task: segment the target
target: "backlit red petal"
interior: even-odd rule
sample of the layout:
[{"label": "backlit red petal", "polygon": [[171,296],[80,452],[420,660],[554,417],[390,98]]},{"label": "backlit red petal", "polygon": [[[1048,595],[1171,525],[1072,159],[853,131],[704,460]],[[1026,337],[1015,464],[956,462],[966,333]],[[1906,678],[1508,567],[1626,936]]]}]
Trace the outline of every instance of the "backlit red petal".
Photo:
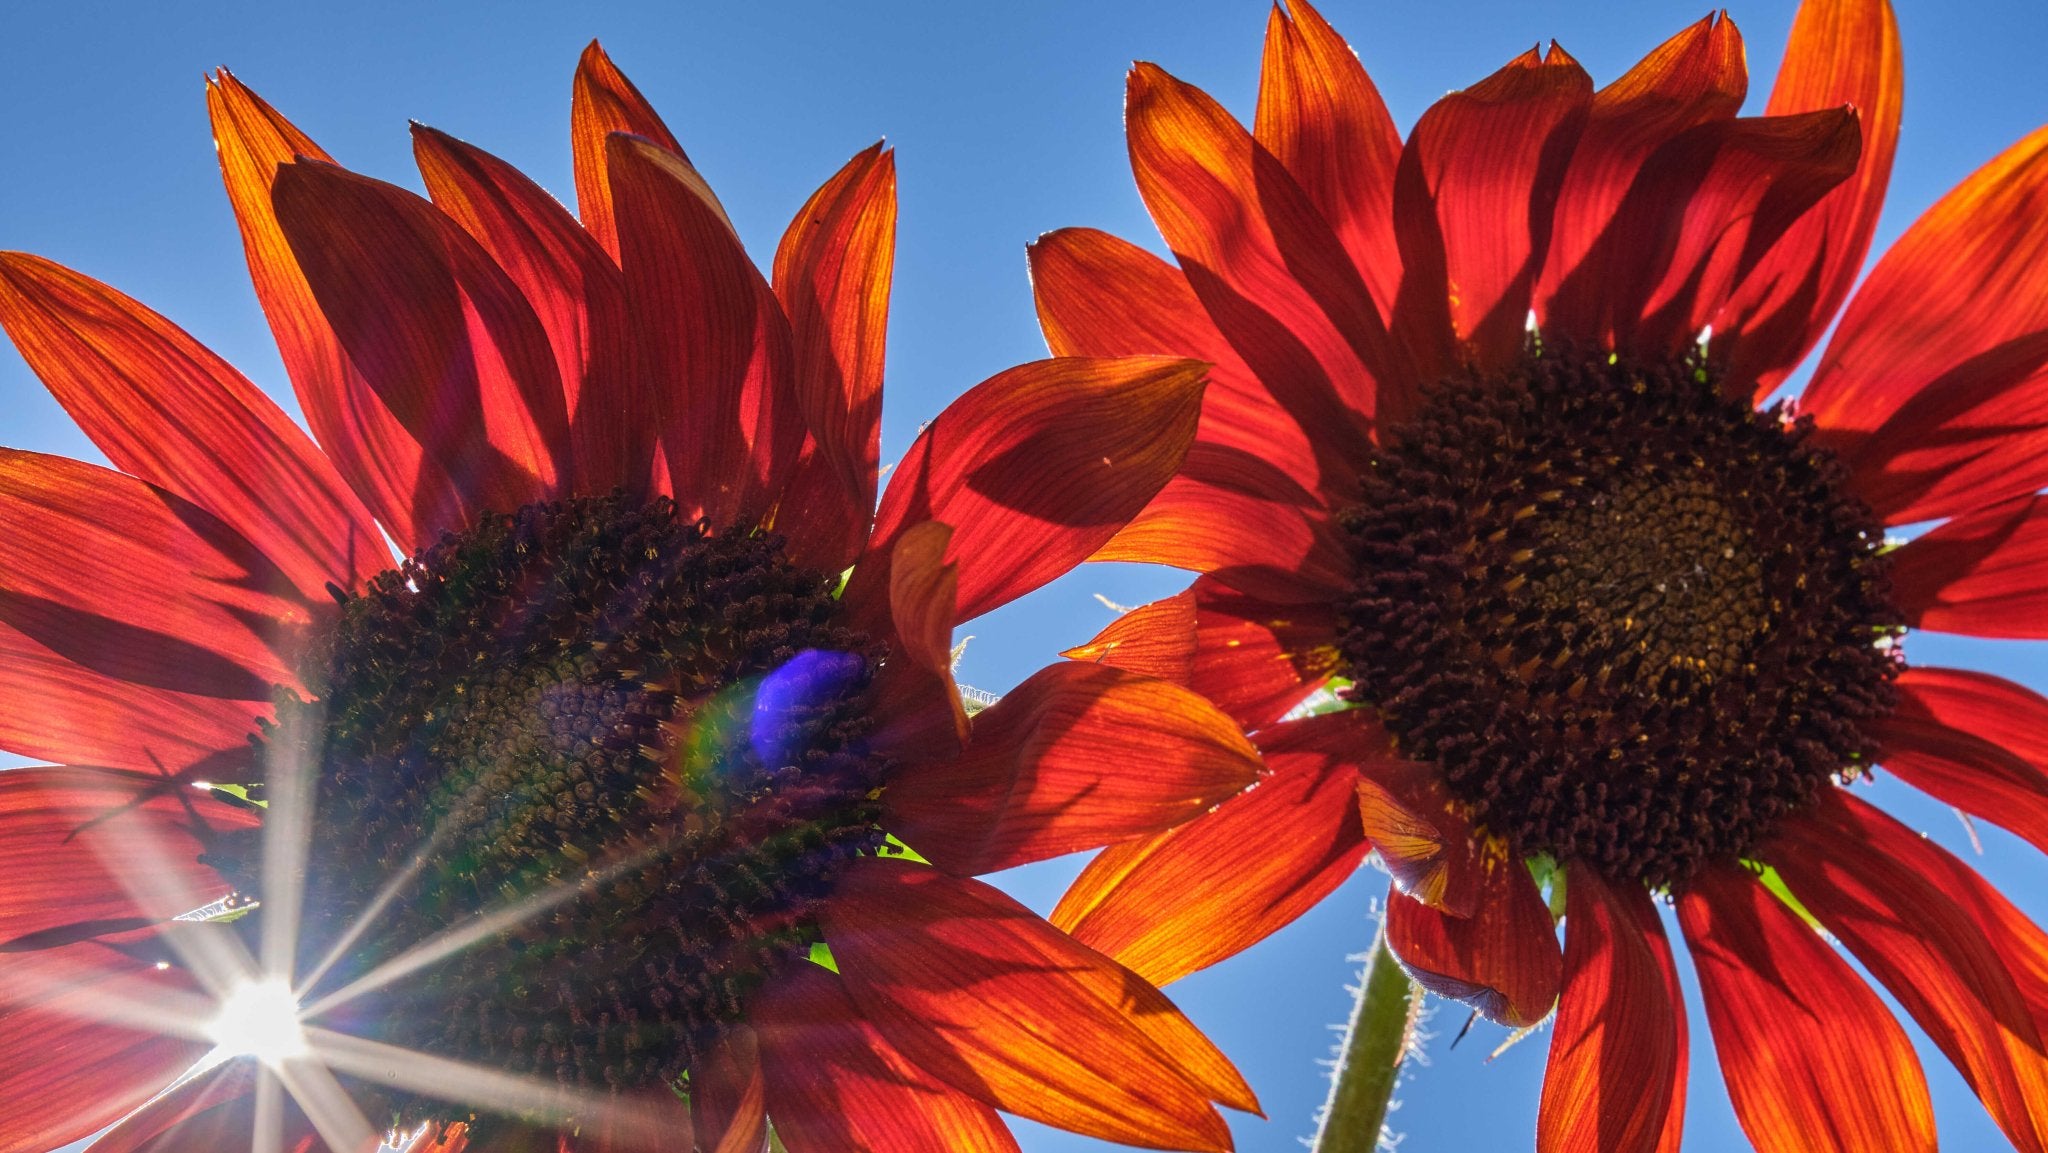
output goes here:
[{"label": "backlit red petal", "polygon": [[225,1062],[170,1089],[127,1117],[88,1147],[91,1153],[138,1153],[142,1150],[162,1147],[162,1143],[151,1144],[157,1138],[181,1128],[208,1124],[202,1118],[211,1111],[247,1098],[254,1091],[258,1068],[252,1058]]},{"label": "backlit red petal", "polygon": [[[1547,331],[1587,341],[1611,339],[1614,318],[1632,302],[1615,298],[1616,263],[1643,256],[1614,242],[1602,243],[1628,191],[1655,150],[1674,135],[1699,123],[1733,117],[1748,88],[1741,35],[1726,14],[1711,14],[1659,46],[1626,73],[1594,94],[1586,127],[1574,149],[1559,197],[1547,255],[1536,295],[1535,311]],[[1573,290],[1559,296],[1560,285],[1568,281]]]},{"label": "backlit red petal", "polygon": [[1980,169],[1933,206],[1885,253],[1851,301],[1800,403],[1820,426],[1820,439],[1852,466],[1855,488],[1890,525],[1964,513],[2039,490],[2048,480],[2048,253],[2048,232],[2038,225],[2048,211],[2048,127],[2035,132]]},{"label": "backlit red petal", "polygon": [[268,319],[296,395],[314,437],[367,508],[405,552],[415,552],[436,540],[442,527],[461,523],[460,500],[448,476],[394,417],[365,378],[355,368],[318,304],[278,223],[271,191],[279,167],[298,158],[329,160],[321,148],[226,71],[208,79],[208,107],[225,185],[238,222],[256,294]]},{"label": "backlit red petal", "polygon": [[414,125],[414,154],[435,207],[462,226],[491,256],[533,308],[551,346],[565,400],[576,467],[575,492],[600,495],[618,487],[646,495],[654,444],[650,416],[642,407],[643,390],[632,387],[622,278],[615,263],[559,202],[503,160],[436,130]]},{"label": "backlit red petal", "polygon": [[1228,1129],[1209,1101],[1254,1109],[1252,1097],[1232,1067],[1159,992],[1124,968],[1056,931],[1028,910],[987,885],[902,861],[874,859],[854,863],[825,907],[823,926],[854,1002],[889,1042],[918,1067],[993,1106],[1080,1133],[1147,1147],[1221,1150],[1230,1148]]},{"label": "backlit red petal", "polygon": [[1892,554],[1890,574],[1896,602],[1911,627],[1979,636],[2030,639],[2048,638],[2048,497],[2028,496],[1959,516],[1912,540]]},{"label": "backlit red petal", "polygon": [[763,988],[750,1011],[759,1044],[775,1133],[790,1153],[837,1153],[853,1149],[882,1153],[919,1153],[939,1149],[952,1153],[1017,1153],[1018,1146],[1001,1118],[987,1106],[920,1072],[860,1015],[837,976],[820,966],[799,964]]},{"label": "backlit red petal", "polygon": [[1490,854],[1479,879],[1480,894],[1471,917],[1459,917],[1437,910],[1396,890],[1390,891],[1385,924],[1388,946],[1412,979],[1441,996],[1466,1002],[1490,1020],[1514,1027],[1533,1026],[1549,1014],[1560,989],[1562,960],[1550,911],[1521,860]]},{"label": "backlit red petal", "polygon": [[296,685],[291,659],[314,612],[284,572],[232,528],[207,512],[144,481],[67,458],[0,449],[0,570],[0,621],[67,659],[105,676],[165,689],[245,701],[268,700],[273,685]]},{"label": "backlit red petal", "polygon": [[1097,664],[1063,662],[1043,669],[974,717],[970,745],[955,761],[920,765],[893,782],[883,796],[885,826],[938,866],[962,876],[991,872],[1164,830],[1196,817],[1255,782],[1262,768],[1258,753],[1229,719],[1204,700],[1180,686]]},{"label": "backlit red petal", "polygon": [[390,565],[389,555],[374,523],[327,459],[275,404],[227,363],[160,315],[101,283],[38,257],[0,253],[0,320],[33,370],[116,467],[168,490],[221,517],[285,571],[308,599],[323,599],[327,583],[347,590]]},{"label": "backlit red petal", "polygon": [[467,521],[435,526],[445,530],[460,529],[484,511],[508,512],[528,503],[560,494],[574,483],[565,398],[545,330],[516,285],[459,225],[411,192],[324,163],[300,162],[280,168],[272,194],[278,223],[322,312],[353,363],[398,421],[449,475],[462,498]]},{"label": "backlit red petal", "polygon": [[[580,58],[573,85],[571,124],[572,155],[579,214],[583,227],[616,259],[620,251],[610,182],[607,140],[612,133],[623,132],[645,138],[681,157],[684,151],[656,112],[627,77],[619,70],[596,41],[591,41]],[[721,219],[725,211],[711,198]]]},{"label": "backlit red petal", "polygon": [[1974,918],[1924,865],[1925,839],[1854,797],[1837,790],[1786,821],[1761,856],[1777,869],[1796,897],[1834,934],[1893,995],[1970,1083],[1994,1121],[2017,1148],[2034,1152],[2048,1147],[2048,1057],[2026,1001],[2001,956]]},{"label": "backlit red petal", "polygon": [[1335,609],[1319,603],[1275,604],[1235,592],[1204,576],[1183,594],[1139,607],[1117,618],[1089,643],[1064,652],[1068,658],[1095,661],[1188,685],[1223,709],[1248,731],[1272,724],[1312,692],[1337,668]]},{"label": "backlit red petal", "polygon": [[1181,465],[1195,430],[1203,384],[1203,365],[1153,356],[1116,359],[1062,358],[1028,363],[999,373],[952,402],[921,434],[897,467],[881,500],[875,531],[851,581],[862,586],[886,577],[886,558],[898,534],[920,521],[937,519],[955,527],[949,557],[960,565],[958,618],[976,617],[1059,576],[1100,548],[1155,496]]},{"label": "backlit red petal", "polygon": [[1496,368],[1521,352],[1536,278],[1548,251],[1555,207],[1574,145],[1584,127],[1593,96],[1591,80],[1575,60],[1554,44],[1546,57],[1530,50],[1481,82],[1446,95],[1425,111],[1411,132],[1401,159],[1394,197],[1395,225],[1405,277],[1394,324],[1405,332],[1445,332],[1457,347],[1424,344],[1417,351],[1422,364],[1446,356]]},{"label": "backlit red petal", "polygon": [[1157,984],[1165,984],[1241,952],[1299,917],[1350,876],[1367,852],[1353,802],[1358,740],[1356,718],[1333,716],[1280,725],[1260,735],[1260,748],[1271,774],[1205,816],[1146,840],[1113,846],[1092,860],[1052,913],[1053,923]]},{"label": "backlit red petal", "polygon": [[1127,139],[1139,190],[1192,288],[1219,330],[1297,424],[1310,430],[1319,468],[1334,477],[1361,464],[1378,390],[1397,382],[1375,379],[1388,373],[1388,338],[1376,304],[1328,223],[1282,164],[1213,99],[1153,65],[1139,63],[1128,77],[1126,112]]},{"label": "backlit red petal", "polygon": [[1537,1134],[1538,1153],[1572,1153],[1592,1149],[1618,1153],[1678,1153],[1682,1131],[1687,1063],[1685,1009],[1664,928],[1647,893],[1636,884],[1611,885],[1589,869],[1568,869],[1563,982],[1544,1079]]},{"label": "backlit red petal", "polygon": [[1326,220],[1372,294],[1383,319],[1391,313],[1400,278],[1400,263],[1392,226],[1393,183],[1401,151],[1401,138],[1378,92],[1354,52],[1314,8],[1302,0],[1295,0],[1285,9],[1275,6],[1268,21],[1254,138],[1283,165]]},{"label": "backlit red petal", "polygon": [[772,512],[802,449],[804,430],[793,387],[791,332],[780,303],[727,224],[701,177],[677,154],[639,136],[613,135],[608,163],[639,379],[662,381],[656,415],[675,496],[686,515],[702,515],[720,528],[761,523]]},{"label": "backlit red petal", "polygon": [[1880,744],[1881,766],[1912,786],[1962,810],[2004,827],[2048,852],[2048,701],[2030,690],[1988,675],[1916,666],[1899,677],[1899,709],[1871,729]]},{"label": "backlit red petal", "polygon": [[750,1026],[731,1025],[691,1072],[690,1089],[692,1123],[698,1147],[704,1153],[764,1153],[767,1149],[766,1082],[762,1069],[758,1040]]},{"label": "backlit red petal", "polygon": [[807,201],[785,231],[774,261],[773,288],[791,323],[796,402],[810,433],[786,514],[776,522],[800,562],[837,572],[856,560],[876,503],[885,337],[893,267],[897,207],[894,154],[877,144],[854,157]]},{"label": "backlit red petal", "polygon": [[1780,116],[1851,107],[1856,113],[1862,144],[1857,171],[1794,223],[1751,270],[1722,307],[1709,317],[1728,357],[1730,382],[1754,387],[1758,399],[1770,393],[1815,344],[1841,306],[1862,267],[1881,208],[1895,152],[1902,106],[1903,70],[1899,36],[1888,0],[1806,0],[1798,11],[1765,115]]},{"label": "backlit red petal", "polygon": [[887,621],[874,631],[896,638],[892,654],[876,675],[873,745],[878,750],[909,762],[954,756],[968,739],[968,721],[958,687],[953,678],[951,642],[957,597],[958,568],[944,560],[953,534],[948,526],[932,520],[913,527],[900,536],[892,553],[887,605],[866,606],[858,588],[846,608],[859,620],[863,611],[886,614]]},{"label": "backlit red petal", "polygon": [[1821,936],[1775,895],[1738,867],[1718,864],[1692,881],[1678,901],[1678,912],[1697,971],[1720,1065],[1737,1117],[1753,1144],[1765,1153],[1857,1153],[1863,1150],[1933,1151],[1937,1144],[1927,1085],[1910,1041],[1884,1004]]},{"label": "backlit red petal", "polygon": [[1370,742],[1360,740],[1357,806],[1363,832],[1401,894],[1456,917],[1472,917],[1486,898],[1487,856],[1499,853],[1498,845],[1489,845],[1453,802],[1435,765],[1403,759],[1394,754],[1391,736],[1360,719],[1353,722],[1370,730]]}]

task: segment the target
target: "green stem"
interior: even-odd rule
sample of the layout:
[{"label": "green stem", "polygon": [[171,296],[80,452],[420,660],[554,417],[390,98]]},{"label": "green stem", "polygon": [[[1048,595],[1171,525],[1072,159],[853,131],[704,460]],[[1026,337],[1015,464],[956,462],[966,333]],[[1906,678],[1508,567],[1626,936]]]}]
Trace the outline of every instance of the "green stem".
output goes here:
[{"label": "green stem", "polygon": [[1373,1153],[1378,1148],[1382,1125],[1407,1047],[1415,989],[1387,948],[1383,928],[1377,933],[1342,1047],[1314,1147],[1315,1153]]}]

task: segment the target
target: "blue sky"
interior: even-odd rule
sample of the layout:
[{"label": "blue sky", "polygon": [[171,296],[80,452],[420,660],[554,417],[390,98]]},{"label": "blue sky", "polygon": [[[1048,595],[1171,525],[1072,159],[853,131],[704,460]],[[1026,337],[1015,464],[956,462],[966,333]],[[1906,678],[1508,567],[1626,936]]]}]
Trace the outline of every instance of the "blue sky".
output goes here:
[{"label": "blue sky", "polygon": [[[1048,228],[1085,223],[1158,247],[1131,181],[1121,138],[1121,77],[1132,58],[1156,60],[1250,118],[1265,9],[1257,0],[1087,0],[995,5],[912,3],[395,4],[379,0],[345,5],[18,5],[0,42],[0,245],[64,261],[154,305],[229,358],[289,406],[289,391],[251,291],[207,134],[200,75],[225,64],[354,168],[416,187],[405,121],[415,118],[499,153],[569,200],[568,90],[576,52],[595,35],[660,107],[761,257],[808,192],[850,155],[882,135],[898,148],[902,211],[884,432],[888,460],[955,394],[1002,367],[1045,354],[1030,308],[1022,245]],[[1236,1124],[1241,1149],[1295,1149],[1323,1092],[1318,1064],[1349,1004],[1343,986],[1372,933],[1367,911],[1384,880],[1366,873],[1269,943],[1169,990],[1245,1070],[1272,1118]],[[2038,0],[1986,0],[1960,5],[1901,0],[1908,75],[1905,121],[1880,247],[1944,190],[2048,116],[2037,67],[2048,11]],[[1356,46],[1404,128],[1443,90],[1468,84],[1535,41],[1554,36],[1604,81],[1703,10],[1662,0],[1330,1],[1322,10]],[[1487,1063],[1501,1032],[1482,1025],[1455,1051],[1446,1047],[1465,1013],[1445,1004],[1432,1015],[1426,1063],[1404,1081],[1394,1122],[1407,1150],[1524,1148],[1530,1144],[1546,1041],[1541,1035]],[[973,624],[962,679],[1001,692],[1107,621],[1095,593],[1128,604],[1175,590],[1178,577],[1146,570],[1094,568]],[[0,350],[0,444],[99,459],[10,350]],[[1697,1011],[1687,1150],[1741,1147]],[[1974,664],[2048,689],[2048,662],[2039,646],[1913,638],[1916,661]],[[1961,1150],[2001,1145],[1961,1081],[1922,1041],[1945,1144]],[[2039,917],[2048,917],[2048,869],[2015,839],[1985,828],[1982,868]],[[1760,104],[1794,8],[1788,0],[1757,0],[1732,12],[1747,36]],[[1971,851],[1953,814],[1881,787],[1878,796],[1952,848]],[[1056,862],[1004,878],[1021,898],[1046,909],[1079,862]],[[1020,1124],[1032,1153],[1080,1153],[1107,1147]]]}]

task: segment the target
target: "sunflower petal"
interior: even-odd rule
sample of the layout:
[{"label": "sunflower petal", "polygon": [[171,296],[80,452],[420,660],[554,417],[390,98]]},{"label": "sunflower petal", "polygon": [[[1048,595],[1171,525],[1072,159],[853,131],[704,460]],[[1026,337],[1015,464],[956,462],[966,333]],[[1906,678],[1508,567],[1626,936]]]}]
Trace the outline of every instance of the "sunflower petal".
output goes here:
[{"label": "sunflower petal", "polygon": [[254,1091],[258,1067],[251,1058],[225,1062],[170,1089],[130,1115],[88,1147],[90,1153],[132,1153],[161,1147],[154,1140],[196,1121],[210,1111],[248,1097]]},{"label": "sunflower petal", "polygon": [[1774,894],[1735,866],[1714,866],[1688,884],[1677,909],[1697,971],[1719,1061],[1738,1120],[1759,1150],[1855,1153],[1864,1150],[1932,1151],[1937,1144],[1927,1085],[1913,1048],[1885,1005],[1829,945]]},{"label": "sunflower petal", "polygon": [[296,685],[291,658],[313,616],[289,578],[244,538],[211,514],[142,480],[64,458],[0,448],[0,518],[9,528],[0,538],[0,620],[65,658],[102,675],[163,689],[244,701],[269,700],[272,685]]},{"label": "sunflower petal", "polygon": [[1899,36],[1888,0],[1806,0],[1799,9],[1765,115],[1778,117],[1850,106],[1855,109],[1862,139],[1858,170],[1789,228],[1709,320],[1727,345],[1731,381],[1754,382],[1756,397],[1768,396],[1814,345],[1838,311],[1863,264],[1881,208],[1894,157],[1902,107],[1903,71]]},{"label": "sunflower petal", "polygon": [[1422,115],[1409,135],[1396,180],[1393,211],[1405,277],[1395,327],[1403,330],[1447,332],[1459,342],[1463,353],[1445,348],[1422,348],[1422,363],[1446,366],[1454,359],[1474,358],[1483,367],[1497,367],[1521,351],[1535,281],[1549,247],[1553,213],[1572,150],[1585,124],[1593,96],[1592,81],[1574,59],[1554,44],[1546,57],[1531,49],[1481,82],[1441,98]]},{"label": "sunflower petal", "polygon": [[247,762],[250,750],[247,742],[257,716],[269,713],[269,703],[245,702],[159,690],[99,673],[71,661],[10,626],[0,623],[0,750],[43,761],[70,762],[149,772],[180,770],[203,763]]},{"label": "sunflower petal", "polygon": [[1022,906],[985,884],[900,861],[874,858],[853,863],[824,909],[823,927],[854,1001],[883,1036],[914,1064],[990,1105],[1080,1133],[1129,1144],[1204,1150],[1230,1149],[1228,1129],[1209,1101],[1255,1109],[1255,1101],[1232,1067],[1161,993],[1124,968],[1062,935]]},{"label": "sunflower petal", "polygon": [[623,282],[615,262],[556,200],[505,161],[434,129],[413,126],[414,154],[435,207],[462,226],[490,255],[533,308],[553,350],[557,375],[564,393],[579,494],[604,494],[619,486],[646,496],[654,447],[650,419],[638,407],[642,391],[630,382]]},{"label": "sunflower petal", "polygon": [[1987,676],[1934,668],[1910,668],[1899,677],[1899,709],[1871,729],[1881,744],[1883,767],[1906,783],[1946,803],[2006,828],[2048,852],[2048,743],[2044,743],[2048,722],[2048,701],[2022,687]]},{"label": "sunflower petal", "polygon": [[1590,869],[1570,869],[1568,876],[1563,986],[1545,1074],[1538,1121],[1537,1150],[1544,1153],[1597,1149],[1614,1153],[1677,1153],[1682,1129],[1686,1076],[1685,1012],[1668,941],[1649,895],[1638,886],[1611,887]]},{"label": "sunflower petal", "polygon": [[1436,766],[1393,756],[1391,738],[1380,732],[1368,758],[1361,758],[1356,800],[1363,832],[1400,893],[1454,917],[1472,917],[1485,897],[1488,849],[1469,820],[1455,809]]},{"label": "sunflower petal", "polygon": [[449,477],[400,424],[354,365],[319,307],[280,227],[272,201],[272,187],[279,167],[297,159],[330,160],[319,146],[224,70],[208,80],[208,107],[225,184],[240,228],[253,283],[311,432],[343,477],[403,551],[416,552],[433,543],[443,528],[463,524],[461,501]]},{"label": "sunflower petal", "polygon": [[1391,313],[1399,281],[1400,263],[1392,225],[1393,182],[1401,151],[1401,139],[1380,95],[1349,45],[1306,0],[1293,0],[1285,11],[1276,4],[1269,17],[1254,131],[1255,140],[1280,161],[1329,224],[1370,291],[1383,319]]},{"label": "sunflower petal", "polygon": [[1534,1026],[1548,1015],[1559,994],[1562,960],[1550,911],[1521,861],[1491,854],[1483,867],[1476,909],[1470,917],[1458,917],[1433,908],[1396,890],[1390,892],[1385,924],[1389,948],[1413,980],[1439,995],[1469,1004],[1489,1020],[1515,1027]]},{"label": "sunflower petal", "polygon": [[1140,192],[1191,286],[1217,326],[1296,425],[1316,432],[1310,443],[1321,471],[1335,477],[1361,465],[1343,454],[1362,444],[1375,408],[1374,380],[1388,371],[1387,333],[1370,293],[1321,214],[1281,164],[1211,97],[1150,64],[1139,63],[1127,79],[1126,124],[1130,155]]},{"label": "sunflower petal", "polygon": [[1878,262],[1849,305],[1800,403],[1819,425],[1819,440],[1834,449],[1852,469],[1855,487],[1887,524],[1909,523],[1963,513],[2039,490],[2048,477],[2048,241],[2038,223],[2048,211],[2048,127],[2033,133],[1979,170],[1922,215]]},{"label": "sunflower petal", "polygon": [[1892,555],[1891,577],[1895,600],[1911,627],[1979,636],[2024,639],[2048,639],[2048,497],[2023,497],[1956,517],[1906,544]]},{"label": "sunflower petal", "polygon": [[701,177],[677,154],[643,138],[617,134],[610,139],[609,167],[628,305],[640,356],[639,379],[663,381],[659,424],[675,497],[687,514],[703,516],[719,527],[760,524],[774,508],[802,449],[804,430],[793,389],[791,332],[780,303],[716,208]]},{"label": "sunflower petal", "polygon": [[1018,1146],[1001,1118],[987,1106],[921,1073],[860,1015],[839,978],[820,966],[798,964],[764,988],[750,1012],[759,1041],[770,1111],[777,1135],[791,1153],[834,1153],[856,1149],[877,1153],[913,1153],[941,1149],[954,1153],[1017,1153]]},{"label": "sunflower petal", "polygon": [[[1748,89],[1743,43],[1734,23],[1723,14],[1711,14],[1659,46],[1625,74],[1594,94],[1587,124],[1573,152],[1558,202],[1549,250],[1536,294],[1536,310],[1545,329],[1576,334],[1581,339],[1610,336],[1613,319],[1625,302],[1613,299],[1610,289],[1616,278],[1615,262],[1642,258],[1642,254],[1602,242],[1629,190],[1656,149],[1674,135],[1697,124],[1734,117]],[[1560,285],[1569,282],[1574,291],[1560,295]]]},{"label": "sunflower petal", "polygon": [[1798,898],[1885,986],[1970,1083],[1994,1121],[2017,1148],[2035,1153],[2048,1147],[2048,1057],[2026,1001],[2000,955],[1973,917],[1921,862],[1926,843],[1907,828],[1840,790],[1784,822],[1774,842],[1763,853]]},{"label": "sunflower petal", "polygon": [[[618,259],[620,248],[609,171],[608,138],[615,133],[626,133],[644,138],[688,161],[683,149],[646,99],[593,39],[583,52],[574,78],[571,122],[572,156],[579,214],[584,227],[606,252]],[[728,218],[707,187],[704,196],[721,220]]]},{"label": "sunflower petal", "polygon": [[[951,641],[957,596],[958,566],[944,562],[954,532],[944,524],[928,520],[902,533],[891,555],[887,629],[879,631],[897,640],[896,654],[903,659],[886,661],[877,675],[874,748],[907,762],[955,756],[968,739],[968,720],[952,670]],[[864,607],[856,596],[846,607],[858,620]]]},{"label": "sunflower petal", "polygon": [[560,493],[573,483],[565,398],[545,331],[520,291],[475,240],[425,200],[405,190],[320,162],[298,162],[280,168],[272,193],[278,222],[317,303],[351,360],[398,421],[451,476],[471,519],[485,510],[504,512]]},{"label": "sunflower petal", "polygon": [[1154,497],[1183,462],[1199,413],[1204,371],[1196,362],[1150,357],[1114,359],[1061,358],[1018,365],[974,387],[935,418],[906,453],[883,495],[873,535],[851,581],[858,585],[884,581],[889,551],[906,527],[932,518],[955,526],[949,557],[960,564],[958,620],[976,617],[1059,576],[1097,550]]},{"label": "sunflower petal", "polygon": [[1148,834],[1194,819],[1256,781],[1262,766],[1257,752],[1229,719],[1187,689],[1101,665],[1065,662],[1042,669],[974,718],[968,749],[954,761],[920,765],[890,785],[883,798],[886,826],[939,867],[969,877]]},{"label": "sunflower petal", "polygon": [[1260,729],[1280,719],[1335,671],[1337,622],[1333,608],[1315,602],[1274,604],[1235,592],[1204,576],[1182,594],[1139,607],[1119,617],[1088,643],[1065,652],[1068,658],[1095,661],[1186,685],[1215,703],[1247,730]]},{"label": "sunflower petal", "polygon": [[729,1027],[698,1067],[691,1070],[690,1084],[692,1124],[699,1148],[706,1153],[764,1153],[767,1149],[766,1084],[761,1065],[758,1041],[751,1026],[738,1025]]},{"label": "sunflower petal", "polygon": [[30,366],[117,468],[158,485],[218,515],[279,565],[307,599],[322,598],[327,584],[350,589],[391,564],[374,523],[329,462],[277,406],[220,358],[163,317],[101,283],[36,256],[0,253],[0,318]]},{"label": "sunflower petal", "polygon": [[866,537],[877,495],[880,419],[886,328],[894,256],[897,208],[894,154],[878,143],[854,157],[805,203],[784,233],[773,264],[773,288],[791,323],[796,401],[810,434],[788,504],[794,515],[778,518],[778,529],[790,538],[793,556],[824,571],[839,571],[854,562]]},{"label": "sunflower petal", "polygon": [[1353,804],[1358,740],[1356,717],[1330,716],[1282,725],[1260,734],[1260,747],[1271,774],[1207,815],[1146,840],[1111,846],[1086,867],[1052,913],[1052,923],[1160,985],[1235,955],[1289,924],[1352,875],[1367,851]]}]

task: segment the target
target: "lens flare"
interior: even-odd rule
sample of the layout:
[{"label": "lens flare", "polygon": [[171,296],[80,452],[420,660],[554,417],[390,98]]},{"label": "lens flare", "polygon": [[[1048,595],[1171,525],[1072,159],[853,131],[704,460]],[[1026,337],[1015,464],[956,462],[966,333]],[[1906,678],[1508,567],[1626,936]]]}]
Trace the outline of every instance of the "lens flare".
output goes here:
[{"label": "lens flare", "polygon": [[221,1004],[219,1012],[207,1026],[208,1037],[229,1057],[249,1056],[273,1068],[287,1060],[306,1056],[309,1051],[300,1020],[299,1005],[288,983],[279,979],[247,982],[232,989]]}]

